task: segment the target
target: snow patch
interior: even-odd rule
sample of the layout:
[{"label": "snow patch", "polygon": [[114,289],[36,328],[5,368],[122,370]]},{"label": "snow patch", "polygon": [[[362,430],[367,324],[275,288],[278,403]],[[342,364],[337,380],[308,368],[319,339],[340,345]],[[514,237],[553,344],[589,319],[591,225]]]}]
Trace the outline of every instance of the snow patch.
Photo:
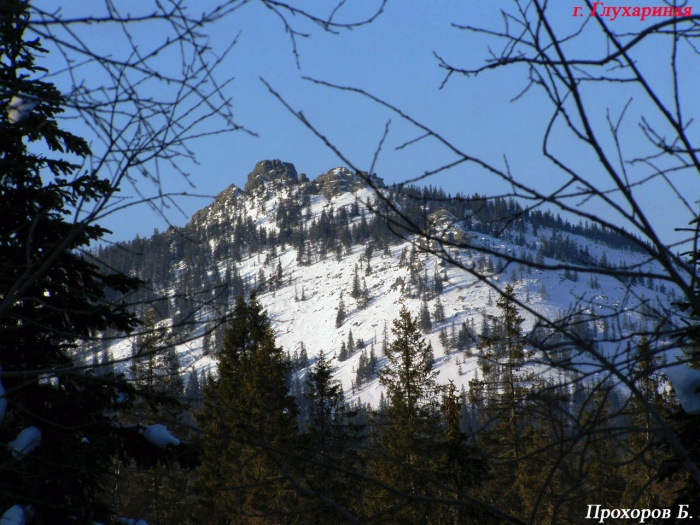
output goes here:
[{"label": "snow patch", "polygon": [[24,525],[26,522],[26,515],[24,507],[18,504],[16,504],[9,508],[0,518],[0,525]]},{"label": "snow patch", "polygon": [[22,94],[13,96],[7,107],[8,121],[13,124],[17,123],[27,118],[38,104],[38,100],[30,98],[29,95]]},{"label": "snow patch", "polygon": [[700,370],[693,369],[686,365],[675,365],[666,369],[666,373],[685,412],[692,415],[700,414]]},{"label": "snow patch", "polygon": [[36,426],[31,426],[20,431],[15,440],[8,443],[8,447],[13,451],[13,454],[16,458],[28,455],[40,445],[42,436],[41,432]]},{"label": "snow patch", "polygon": [[128,398],[128,396],[124,393],[115,389],[115,392],[114,403],[118,405],[126,402]]},{"label": "snow patch", "polygon": [[179,439],[171,435],[165,426],[161,424],[155,424],[141,429],[141,433],[147,441],[160,448],[167,448],[168,445],[178,446],[180,443]]}]

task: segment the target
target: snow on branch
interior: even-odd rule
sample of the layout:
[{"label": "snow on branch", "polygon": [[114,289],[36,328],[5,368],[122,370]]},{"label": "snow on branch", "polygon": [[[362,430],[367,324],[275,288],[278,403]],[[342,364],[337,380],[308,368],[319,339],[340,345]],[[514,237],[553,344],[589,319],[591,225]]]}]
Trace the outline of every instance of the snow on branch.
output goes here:
[{"label": "snow on branch", "polygon": [[40,430],[34,426],[29,426],[18,433],[17,438],[6,445],[13,451],[13,455],[18,458],[28,455],[41,444],[42,435]]},{"label": "snow on branch", "polygon": [[691,415],[695,415],[700,414],[700,370],[693,369],[686,365],[675,365],[670,367],[665,371],[668,378],[671,383],[684,411]]}]

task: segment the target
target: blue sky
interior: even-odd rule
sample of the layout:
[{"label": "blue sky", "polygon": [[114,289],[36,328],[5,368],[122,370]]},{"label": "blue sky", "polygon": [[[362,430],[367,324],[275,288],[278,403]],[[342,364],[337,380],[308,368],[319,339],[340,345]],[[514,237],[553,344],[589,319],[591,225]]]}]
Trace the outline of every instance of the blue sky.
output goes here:
[{"label": "blue sky", "polygon": [[[277,101],[262,84],[261,77],[334,142],[355,165],[368,170],[386,125],[390,121],[389,133],[374,170],[388,182],[400,182],[451,161],[453,157],[433,139],[396,152],[396,147],[421,134],[395,115],[356,94],[340,92],[303,80],[304,76],[363,89],[395,105],[436,130],[465,151],[503,168],[506,158],[514,177],[543,189],[555,186],[560,176],[541,152],[542,136],[553,108],[535,89],[516,101],[512,101],[526,85],[526,71],[522,68],[490,72],[474,78],[454,78],[441,90],[444,73],[438,66],[434,52],[464,67],[481,65],[494,42],[452,27],[452,23],[500,27],[500,7],[511,7],[513,2],[452,0],[429,2],[422,0],[389,0],[384,12],[374,23],[332,36],[295,18],[295,27],[311,33],[311,37],[298,40],[300,68],[296,64],[290,41],[279,19],[258,2],[246,5],[213,29],[210,41],[215,52],[238,34],[238,43],[223,65],[222,73],[235,75],[235,80],[228,88],[237,122],[258,134],[257,138],[238,132],[202,139],[193,144],[199,163],[188,167],[197,188],[191,188],[176,174],[169,176],[166,188],[172,191],[187,191],[212,197],[232,183],[243,186],[247,175],[259,160],[276,158],[294,163],[298,171],[314,177],[344,163]],[[604,130],[606,114],[617,115],[632,96],[626,122],[627,151],[634,152],[640,140],[637,117],[643,109],[625,86],[613,86],[605,90],[593,89],[589,101],[595,110],[594,120]],[[674,240],[673,227],[684,226],[691,216],[662,184],[650,185],[640,192],[640,199],[652,212],[663,236]],[[496,194],[509,190],[508,186],[474,167],[463,165],[427,181],[452,192]],[[114,231],[113,239],[127,239],[168,225],[145,205],[108,218],[104,224]],[[597,177],[594,159],[563,134],[556,141],[560,154],[579,165],[591,162],[591,177]],[[568,32],[578,23],[570,14],[577,1],[560,0],[549,5],[557,31]],[[185,214],[172,209],[167,215],[172,224],[183,225],[191,214],[210,202],[205,198],[183,198],[178,201]],[[665,49],[651,46],[643,52],[652,81],[664,82],[664,73],[653,68],[666,67]],[[377,2],[349,0],[340,13],[346,20],[362,18]],[[700,195],[698,178],[678,181],[684,195],[694,203]],[[684,73],[691,75],[690,84],[700,79],[697,57],[689,57]],[[578,52],[596,51],[597,41],[583,37]],[[697,115],[699,108],[693,93],[686,93],[689,113]],[[647,22],[623,20],[615,29],[636,29]],[[303,1],[299,4],[316,10],[319,2]],[[596,213],[609,213],[604,208],[588,203]],[[112,44],[107,37],[99,41],[106,48]],[[147,181],[142,181],[142,192],[150,192]]]}]

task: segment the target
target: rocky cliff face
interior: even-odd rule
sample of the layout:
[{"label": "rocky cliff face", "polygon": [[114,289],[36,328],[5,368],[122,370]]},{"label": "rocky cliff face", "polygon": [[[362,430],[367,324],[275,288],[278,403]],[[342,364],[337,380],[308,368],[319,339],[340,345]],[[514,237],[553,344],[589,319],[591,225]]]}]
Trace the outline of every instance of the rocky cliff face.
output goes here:
[{"label": "rocky cliff face", "polygon": [[247,182],[244,188],[246,192],[252,192],[263,185],[267,182],[276,182],[291,183],[295,184],[299,182],[299,177],[293,164],[280,161],[281,160],[265,160],[257,163],[254,169],[248,176]]},{"label": "rocky cliff face", "polygon": [[324,174],[320,175],[315,179],[314,183],[319,193],[330,199],[343,193],[348,192],[355,191],[367,185],[366,179],[370,179],[376,187],[384,187],[383,180],[375,175],[368,175],[364,173],[360,176],[343,167],[335,168]]}]

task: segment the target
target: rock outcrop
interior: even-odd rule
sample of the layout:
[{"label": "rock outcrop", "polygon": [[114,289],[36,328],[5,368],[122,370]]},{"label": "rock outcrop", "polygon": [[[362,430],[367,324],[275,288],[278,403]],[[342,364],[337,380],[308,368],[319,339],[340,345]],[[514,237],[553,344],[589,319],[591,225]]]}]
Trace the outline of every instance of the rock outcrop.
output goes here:
[{"label": "rock outcrop", "polygon": [[246,192],[251,192],[262,186],[267,182],[299,183],[299,178],[297,172],[293,164],[276,160],[265,160],[257,163],[254,169],[249,175],[244,188]]},{"label": "rock outcrop", "polygon": [[[366,185],[367,174],[360,175],[352,172],[344,167],[333,168],[333,169],[326,173],[319,176],[313,181],[317,191],[329,199],[342,193],[350,191],[354,191]],[[376,187],[384,187],[383,180],[375,175],[371,175],[370,178]]]}]

